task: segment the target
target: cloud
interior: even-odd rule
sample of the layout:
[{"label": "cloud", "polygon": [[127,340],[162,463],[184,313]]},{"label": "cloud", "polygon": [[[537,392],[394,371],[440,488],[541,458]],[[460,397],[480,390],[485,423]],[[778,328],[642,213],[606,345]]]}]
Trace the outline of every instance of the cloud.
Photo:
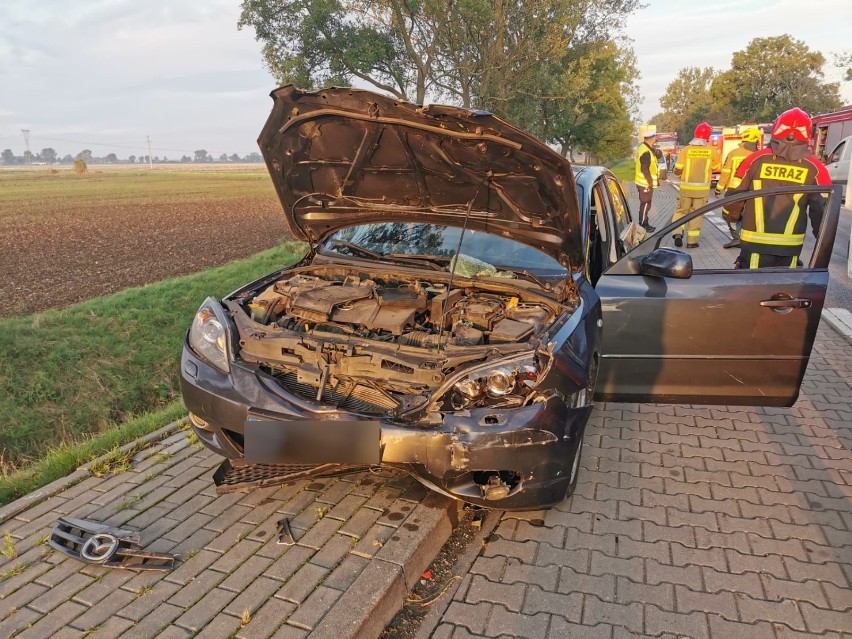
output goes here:
[{"label": "cloud", "polygon": [[0,74],[4,85],[16,88],[4,96],[4,109],[0,113],[0,135],[21,128],[23,119],[32,131],[31,136],[78,137],[105,145],[126,143],[132,137],[143,141],[151,131],[169,131],[170,140],[162,139],[161,144],[191,149],[215,146],[240,154],[256,150],[255,139],[269,111],[267,95],[275,84],[263,65],[260,48],[251,31],[238,31],[239,3],[235,0],[77,0],[71,3],[66,0],[3,0],[0,4]]},{"label": "cloud", "polygon": [[[744,49],[756,37],[768,37],[788,34],[804,42],[813,50],[820,51],[830,63],[830,53],[849,48],[849,35],[852,31],[852,15],[847,0],[822,0],[819,5],[820,20],[815,16],[802,16],[802,4],[794,0],[748,0],[743,2],[691,3],[669,0],[657,0],[628,19],[627,30],[633,39],[642,77],[640,85],[643,98],[642,113],[645,120],[661,110],[659,99],[680,69],[688,66],[707,67],[723,70],[730,67],[732,53]],[[852,103],[852,83],[848,82],[841,87],[843,100]],[[836,81],[842,73],[826,66],[826,81]]]}]

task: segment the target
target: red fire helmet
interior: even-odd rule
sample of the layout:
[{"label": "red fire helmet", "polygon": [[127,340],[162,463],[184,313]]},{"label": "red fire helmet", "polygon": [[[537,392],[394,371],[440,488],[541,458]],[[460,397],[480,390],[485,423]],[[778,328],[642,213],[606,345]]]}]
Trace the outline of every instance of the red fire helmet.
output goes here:
[{"label": "red fire helmet", "polygon": [[705,140],[709,140],[712,133],[712,128],[707,122],[703,122],[696,126],[694,133],[694,137]]},{"label": "red fire helmet", "polygon": [[794,139],[805,143],[809,140],[812,123],[808,114],[799,108],[794,108],[786,111],[779,116],[775,122],[771,134],[771,138],[782,140],[790,140]]}]

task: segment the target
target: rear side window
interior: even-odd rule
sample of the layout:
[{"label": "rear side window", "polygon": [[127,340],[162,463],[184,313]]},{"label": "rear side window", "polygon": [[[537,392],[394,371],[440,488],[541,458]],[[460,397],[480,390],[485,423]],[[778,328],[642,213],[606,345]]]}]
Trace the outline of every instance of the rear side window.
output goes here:
[{"label": "rear side window", "polygon": [[840,161],[842,159],[845,146],[847,142],[843,141],[834,150],[829,158],[829,162],[831,163]]},{"label": "rear side window", "polygon": [[[613,234],[617,238],[621,238],[623,231],[631,224],[631,216],[627,206],[620,186],[616,180],[612,178],[607,178],[606,181],[616,227]],[[618,257],[620,258],[624,253],[622,249]]]}]

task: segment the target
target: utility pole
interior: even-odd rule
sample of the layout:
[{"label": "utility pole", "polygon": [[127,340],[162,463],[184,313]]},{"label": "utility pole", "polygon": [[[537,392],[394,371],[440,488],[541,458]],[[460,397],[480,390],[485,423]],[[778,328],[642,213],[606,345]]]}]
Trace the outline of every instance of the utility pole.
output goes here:
[{"label": "utility pole", "polygon": [[25,164],[31,164],[32,156],[29,145],[29,137],[30,129],[21,129],[21,133],[24,139],[25,145],[25,152],[24,156],[25,160]]},{"label": "utility pole", "polygon": [[148,148],[149,168],[153,169],[153,161],[150,142],[150,136],[146,136],[147,144]]}]

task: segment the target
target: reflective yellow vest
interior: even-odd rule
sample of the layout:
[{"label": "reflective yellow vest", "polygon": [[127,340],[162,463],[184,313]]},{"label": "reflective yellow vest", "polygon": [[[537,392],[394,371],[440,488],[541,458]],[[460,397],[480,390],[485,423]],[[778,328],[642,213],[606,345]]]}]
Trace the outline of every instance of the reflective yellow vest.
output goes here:
[{"label": "reflective yellow vest", "polygon": [[[656,156],[651,148],[643,142],[637,149],[635,164],[635,181],[638,186],[643,187],[651,186],[656,189],[659,185],[659,178],[658,180],[659,168]],[[654,184],[649,185],[641,169],[641,157],[646,154],[650,154],[650,165],[649,169]]]},{"label": "reflective yellow vest", "polygon": [[698,197],[709,194],[712,168],[712,150],[709,146],[690,144],[680,151],[675,167],[675,174],[680,176],[680,189],[683,194]]},{"label": "reflective yellow vest", "polygon": [[730,152],[726,159],[716,188],[717,192],[725,190],[727,188],[736,188],[741,182],[741,178],[736,177],[736,171],[745,158],[754,152],[744,147],[739,147]]}]

